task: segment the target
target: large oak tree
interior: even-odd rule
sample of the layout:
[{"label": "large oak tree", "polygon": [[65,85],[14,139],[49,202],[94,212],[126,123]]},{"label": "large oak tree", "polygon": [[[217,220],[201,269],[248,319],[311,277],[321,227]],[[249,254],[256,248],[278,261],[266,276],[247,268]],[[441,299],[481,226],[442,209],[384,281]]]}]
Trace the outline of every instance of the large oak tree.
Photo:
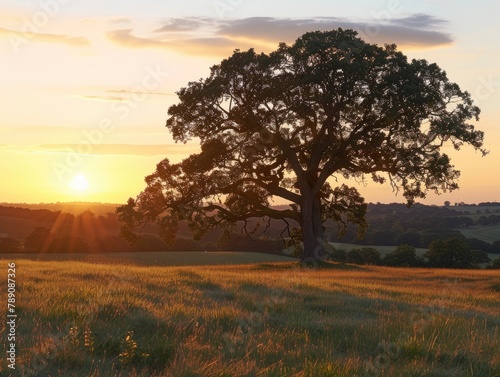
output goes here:
[{"label": "large oak tree", "polygon": [[[142,225],[152,220],[159,225],[161,236],[168,241],[174,238],[179,220],[186,219],[197,236],[217,227],[229,227],[242,223],[249,234],[255,231],[255,218],[282,219],[285,226],[292,220],[301,225],[299,234],[303,242],[303,260],[323,258],[324,220],[333,219],[341,226],[349,222],[357,224],[362,233],[365,226],[366,205],[356,188],[337,183],[337,177],[345,181],[370,178],[379,183],[389,182],[393,190],[402,192],[409,204],[433,191],[438,193],[457,189],[458,172],[441,148],[448,143],[459,149],[467,143],[484,154],[482,132],[475,129],[470,120],[477,120],[480,110],[473,103],[469,94],[450,81],[443,69],[424,60],[410,60],[393,45],[383,47],[363,42],[354,30],[339,30],[305,33],[292,45],[280,44],[277,50],[269,54],[237,50],[231,57],[212,67],[210,77],[189,84],[178,92],[179,102],[169,108],[167,126],[176,141],[200,140],[201,151],[176,164],[163,160],[152,175],[146,177],[147,189],[117,210],[123,223],[122,234],[132,240]],[[278,197],[287,200],[291,205],[284,208],[272,207],[272,199]]]}]

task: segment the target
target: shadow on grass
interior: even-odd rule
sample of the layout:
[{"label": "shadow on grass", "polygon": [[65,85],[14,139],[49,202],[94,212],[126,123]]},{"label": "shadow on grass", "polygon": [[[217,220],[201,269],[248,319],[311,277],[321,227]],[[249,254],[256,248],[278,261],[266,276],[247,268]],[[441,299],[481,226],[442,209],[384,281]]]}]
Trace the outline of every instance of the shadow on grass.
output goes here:
[{"label": "shadow on grass", "polygon": [[490,286],[490,289],[496,292],[500,292],[500,284],[494,284]]},{"label": "shadow on grass", "polygon": [[59,312],[57,318],[49,317],[51,321],[46,321],[41,313],[35,311],[35,317],[41,319],[39,324],[32,324],[38,331],[36,339],[30,334],[21,334],[22,342],[27,345],[23,352],[23,367],[33,369],[41,376],[61,375],[57,371],[65,370],[68,376],[76,375],[94,375],[96,370],[115,370],[110,376],[117,376],[123,371],[135,370],[140,375],[147,375],[165,370],[172,361],[176,350],[183,337],[192,333],[191,321],[181,321],[174,323],[156,318],[153,314],[138,306],[132,305],[125,308],[120,305],[111,303],[97,307],[94,313],[77,313],[74,309],[65,313]]}]

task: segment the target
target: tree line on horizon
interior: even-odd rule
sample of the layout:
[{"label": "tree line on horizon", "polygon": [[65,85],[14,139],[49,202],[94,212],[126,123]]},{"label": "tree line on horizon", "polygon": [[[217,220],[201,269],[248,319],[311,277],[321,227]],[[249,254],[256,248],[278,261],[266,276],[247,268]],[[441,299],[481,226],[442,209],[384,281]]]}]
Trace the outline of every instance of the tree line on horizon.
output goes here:
[{"label": "tree line on horizon", "polygon": [[334,224],[327,222],[325,226],[329,227],[330,241],[363,245],[388,246],[396,246],[404,244],[418,248],[428,248],[431,242],[435,240],[443,240],[449,238],[458,238],[464,240],[469,247],[489,253],[500,253],[500,241],[487,242],[476,238],[467,238],[459,231],[474,226],[494,226],[500,224],[500,208],[492,210],[488,209],[479,209],[474,212],[457,210],[446,207],[428,206],[420,204],[416,204],[409,208],[405,205],[395,203],[386,205],[368,204],[367,220],[370,224],[365,236],[362,240],[357,237],[357,229],[350,224],[342,236],[338,233]]},{"label": "tree line on horizon", "polygon": [[[369,204],[367,212],[368,230],[364,239],[356,239],[356,229],[349,227],[343,237],[332,224],[325,223],[325,231],[328,235],[328,241],[357,244],[361,247],[348,251],[331,248],[327,256],[330,260],[346,263],[415,267],[449,265],[458,267],[467,265],[471,267],[490,262],[486,253],[500,253],[500,241],[489,243],[476,239],[465,237],[458,229],[483,224],[480,220],[484,214],[474,221],[471,216],[480,215],[453,210],[447,208],[417,204],[409,209],[404,204]],[[91,211],[86,211],[77,216],[44,210],[33,210],[0,206],[0,221],[14,218],[55,224],[61,218],[65,219],[64,224],[57,226],[37,226],[34,230],[26,229],[27,235],[23,240],[0,236],[0,252],[5,253],[86,253],[162,251],[256,251],[275,253],[282,253],[286,246],[294,247],[290,239],[279,238],[280,227],[271,223],[268,232],[252,240],[236,232],[225,234],[223,230],[211,232],[198,242],[194,240],[186,224],[181,227],[180,234],[172,245],[167,244],[154,234],[156,229],[149,228],[150,233],[142,235],[133,247],[118,235],[119,222],[115,214],[111,214],[95,216]],[[461,245],[462,258],[451,257],[451,262],[435,262],[432,256],[441,254],[435,250],[445,250],[448,243],[452,245]],[[374,246],[397,246],[396,251],[383,257]],[[425,259],[416,256],[416,247],[424,247],[429,249]],[[99,235],[91,237],[84,231],[101,227]],[[71,234],[73,229],[80,229],[81,233]],[[440,253],[445,255],[453,252],[449,250]],[[51,230],[58,229],[57,233]]]}]

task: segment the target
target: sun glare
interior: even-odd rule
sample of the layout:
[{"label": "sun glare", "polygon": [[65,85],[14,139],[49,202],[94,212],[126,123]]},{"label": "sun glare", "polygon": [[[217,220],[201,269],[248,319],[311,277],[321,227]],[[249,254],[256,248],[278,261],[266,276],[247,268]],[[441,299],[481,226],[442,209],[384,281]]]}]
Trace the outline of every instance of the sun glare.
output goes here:
[{"label": "sun glare", "polygon": [[83,174],[77,174],[73,179],[70,184],[70,187],[74,190],[79,192],[83,192],[87,190],[89,186],[89,182]]}]

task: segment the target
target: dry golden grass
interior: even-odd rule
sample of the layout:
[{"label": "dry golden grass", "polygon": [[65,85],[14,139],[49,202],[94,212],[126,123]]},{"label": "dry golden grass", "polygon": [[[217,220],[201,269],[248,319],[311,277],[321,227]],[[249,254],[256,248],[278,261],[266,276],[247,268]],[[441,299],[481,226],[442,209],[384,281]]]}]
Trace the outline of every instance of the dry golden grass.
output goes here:
[{"label": "dry golden grass", "polygon": [[[382,376],[480,376],[491,377],[500,375],[499,321],[500,315],[500,279],[496,271],[468,270],[397,269],[332,264],[320,269],[303,268],[292,262],[226,266],[153,267],[68,261],[52,262],[17,260],[18,364],[38,376]],[[0,336],[5,338],[5,325],[2,325]],[[7,291],[3,282],[2,293]]]}]

